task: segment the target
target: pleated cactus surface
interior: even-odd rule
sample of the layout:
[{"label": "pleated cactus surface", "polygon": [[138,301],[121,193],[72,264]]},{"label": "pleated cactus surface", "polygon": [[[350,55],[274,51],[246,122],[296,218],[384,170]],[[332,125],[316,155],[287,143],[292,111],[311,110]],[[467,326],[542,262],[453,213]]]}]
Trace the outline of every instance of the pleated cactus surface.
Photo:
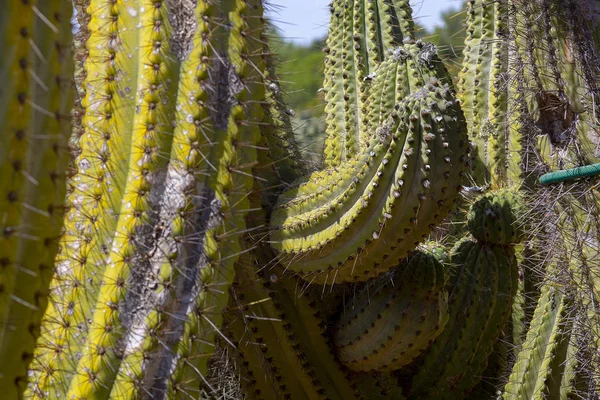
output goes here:
[{"label": "pleated cactus surface", "polygon": [[0,261],[0,391],[5,398],[16,398],[25,386],[27,379],[27,366],[32,360],[34,344],[40,330],[40,319],[46,305],[48,289],[62,224],[63,204],[66,189],[65,180],[69,159],[68,140],[71,130],[70,122],[74,93],[71,81],[73,70],[71,50],[71,5],[61,0],[3,2],[0,18],[0,77],[2,84],[0,91]]},{"label": "pleated cactus surface", "polygon": [[[563,183],[538,184],[543,173],[598,163],[600,48],[600,14],[589,0],[466,0],[466,38],[457,92],[434,46],[417,38],[409,0],[332,0],[323,79],[324,120],[315,129],[324,129],[325,143],[312,162],[306,159],[282,91],[264,12],[271,4],[254,0],[6,0],[0,12],[0,123],[0,397],[10,399],[469,399],[596,399],[600,382],[599,195],[594,177]],[[74,6],[78,23],[73,41],[70,20]]]},{"label": "pleated cactus surface", "polygon": [[255,163],[261,112],[262,10],[260,1],[94,1],[89,1],[86,50],[82,128],[78,141],[77,172],[70,181],[72,189],[67,201],[68,211],[49,302],[31,372],[26,396],[33,398],[160,398],[197,395],[221,324],[221,312],[227,301],[227,289],[233,278],[233,265],[241,250],[240,238],[245,229],[244,219],[253,185],[251,170]]}]

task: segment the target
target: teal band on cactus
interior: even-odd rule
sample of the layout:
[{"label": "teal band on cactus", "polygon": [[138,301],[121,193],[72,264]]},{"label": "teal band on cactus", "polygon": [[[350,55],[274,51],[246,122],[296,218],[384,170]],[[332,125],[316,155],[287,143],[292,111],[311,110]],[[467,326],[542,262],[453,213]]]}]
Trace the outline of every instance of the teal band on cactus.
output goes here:
[{"label": "teal band on cactus", "polygon": [[589,165],[575,168],[558,171],[545,174],[540,177],[540,184],[549,184],[558,183],[581,178],[586,177],[591,177],[595,176],[600,175],[600,164],[592,164],[594,165]]}]

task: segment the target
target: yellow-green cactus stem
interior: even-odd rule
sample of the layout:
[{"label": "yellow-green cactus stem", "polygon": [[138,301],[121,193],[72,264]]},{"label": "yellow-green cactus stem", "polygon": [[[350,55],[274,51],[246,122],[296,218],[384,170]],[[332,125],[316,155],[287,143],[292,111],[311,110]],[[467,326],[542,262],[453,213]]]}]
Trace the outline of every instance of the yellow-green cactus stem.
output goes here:
[{"label": "yellow-green cactus stem", "polygon": [[507,1],[467,0],[467,20],[463,67],[459,75],[458,91],[468,125],[470,136],[477,145],[479,156],[485,163],[488,171],[476,171],[475,176],[478,184],[484,184],[489,179],[494,186],[503,185],[507,177],[507,156],[506,152],[507,128],[508,91],[507,72],[508,66],[507,19]]},{"label": "yellow-green cactus stem", "polygon": [[326,166],[341,166],[359,152],[365,140],[374,132],[365,132],[365,109],[372,104],[366,100],[365,80],[369,81],[376,72],[379,63],[383,61],[387,52],[402,44],[404,40],[414,39],[414,24],[412,20],[412,12],[408,0],[396,0],[392,1],[378,0],[366,2],[357,0],[334,0],[330,6],[331,17],[326,49],[324,86],[326,103],[325,110],[327,117],[326,137],[324,159]]},{"label": "yellow-green cactus stem", "polygon": [[495,190],[481,196],[471,205],[470,210],[467,216],[467,225],[470,233],[480,242],[506,246],[516,244],[523,240],[525,234],[524,205],[518,190],[507,188]]},{"label": "yellow-green cactus stem", "polygon": [[350,369],[360,371],[393,371],[411,362],[427,348],[430,344],[443,330],[448,319],[448,295],[445,290],[446,280],[444,267],[433,254],[416,251],[400,266],[389,274],[384,274],[361,291],[342,314],[341,318],[336,324],[339,328],[335,334],[334,341],[339,359]]},{"label": "yellow-green cactus stem", "polygon": [[246,265],[240,262],[236,270],[236,281],[233,287],[235,301],[232,304],[232,310],[227,317],[227,329],[236,341],[236,346],[245,365],[252,375],[241,379],[250,398],[257,399],[356,399],[356,394],[341,365],[336,359],[324,333],[325,324],[321,322],[312,301],[301,293],[301,287],[296,284],[297,279],[286,275],[279,268],[257,275],[252,264]]},{"label": "yellow-green cactus stem", "polygon": [[409,368],[416,371],[410,380],[408,396],[422,399],[447,399],[464,398],[480,379],[487,364],[487,359],[495,343],[509,316],[517,284],[517,267],[513,249],[483,244],[470,240],[461,240],[452,252],[449,288],[449,320],[443,331],[415,364]]},{"label": "yellow-green cactus stem", "polygon": [[525,341],[522,346],[506,387],[504,388],[503,399],[533,399],[564,398],[560,395],[561,389],[561,382],[572,382],[574,377],[563,376],[567,372],[574,374],[573,369],[565,368],[576,360],[568,360],[571,336],[570,322],[568,322],[571,302],[568,295],[561,293],[559,288],[552,285],[546,285],[543,289]]},{"label": "yellow-green cactus stem", "polygon": [[52,300],[46,314],[26,396],[34,398],[136,398],[145,394],[155,398],[187,396],[196,393],[207,372],[206,364],[214,348],[211,344],[219,330],[222,309],[227,303],[227,288],[233,279],[233,264],[242,250],[240,240],[246,229],[244,218],[249,209],[247,196],[254,183],[253,175],[262,109],[262,7],[260,1],[226,0],[216,2],[194,1],[111,1],[91,0],[87,9],[89,15],[86,69],[83,125],[84,131],[79,141],[78,173],[71,179],[74,190],[69,199],[70,207],[53,287]]},{"label": "yellow-green cactus stem", "polygon": [[11,399],[18,398],[27,382],[27,367],[32,359],[34,346],[38,335],[41,316],[46,306],[48,287],[57,250],[64,209],[63,202],[66,190],[65,180],[69,158],[68,139],[71,130],[70,115],[74,97],[71,81],[74,63],[71,51],[71,3],[60,0],[26,1],[4,1],[0,15],[0,78],[2,82],[0,93],[0,121],[2,128],[0,135],[0,392],[3,398]]},{"label": "yellow-green cactus stem", "polygon": [[332,284],[336,282],[364,280],[377,275],[394,266],[425,237],[434,226],[445,217],[457,196],[466,159],[467,143],[463,116],[455,98],[448,75],[437,57],[433,46],[419,42],[407,44],[394,50],[380,66],[368,93],[374,108],[370,116],[369,141],[359,153],[340,168],[335,167],[314,173],[297,187],[282,194],[271,218],[271,245],[279,251],[282,264],[313,282]]},{"label": "yellow-green cactus stem", "polygon": [[[269,54],[264,47],[266,39],[263,33],[263,8],[261,0],[226,0],[217,9],[227,16],[225,25],[227,29],[217,32],[222,34],[222,40],[217,36],[217,45],[213,42],[204,43],[206,47],[215,46],[218,55],[212,62],[223,69],[221,79],[231,79],[229,88],[236,93],[226,126],[211,139],[204,142],[207,148],[212,147],[210,157],[198,153],[198,175],[207,177],[204,182],[198,185],[200,197],[214,190],[220,208],[214,209],[214,199],[195,209],[205,211],[209,203],[212,210],[208,222],[204,251],[208,260],[195,283],[198,294],[188,310],[181,310],[188,315],[183,334],[177,345],[174,370],[165,369],[161,372],[168,380],[167,398],[185,398],[196,393],[198,386],[205,381],[208,362],[214,351],[214,340],[216,336],[224,336],[220,329],[223,320],[222,313],[229,300],[228,289],[234,278],[235,265],[240,255],[246,252],[254,244],[243,241],[247,232],[264,227],[246,223],[246,218],[255,205],[252,200],[257,184],[262,179],[255,169],[263,166],[258,164],[260,134],[264,116],[263,107],[270,102],[266,100],[263,80]],[[219,65],[223,59],[229,60],[229,70]],[[164,328],[166,337],[172,335],[171,329]],[[183,253],[179,263],[184,263],[188,257]],[[190,252],[197,254],[192,240]],[[178,288],[173,288],[176,300],[179,296]],[[203,132],[197,130],[198,140]],[[213,220],[219,221],[213,228]],[[190,234],[184,230],[184,237]],[[156,345],[162,346],[160,339]],[[173,317],[175,323],[179,317]]]}]

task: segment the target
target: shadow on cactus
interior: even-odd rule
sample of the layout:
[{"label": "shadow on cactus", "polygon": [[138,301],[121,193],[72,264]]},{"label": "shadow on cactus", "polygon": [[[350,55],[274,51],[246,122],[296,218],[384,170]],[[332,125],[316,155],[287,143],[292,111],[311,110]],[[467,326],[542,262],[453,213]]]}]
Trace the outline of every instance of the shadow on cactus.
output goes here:
[{"label": "shadow on cactus", "polygon": [[[0,18],[0,43],[6,55],[0,73],[11,77],[0,94],[0,117],[9,132],[0,139],[2,235],[0,239],[1,389],[9,398],[96,399],[237,398],[260,399],[490,399],[597,398],[600,333],[598,314],[598,194],[590,180],[541,188],[536,181],[541,172],[597,162],[598,23],[583,12],[588,2],[547,0],[468,0],[464,66],[456,93],[434,46],[414,39],[412,12],[407,0],[333,0],[325,54],[325,140],[322,169],[313,172],[302,158],[280,88],[260,0],[78,0],[76,5],[80,30],[74,42],[75,59],[66,54],[68,2],[11,2]],[[63,230],[58,247],[63,176],[67,175],[65,112],[72,106],[62,77],[75,68],[76,103],[73,124],[73,173],[68,180]],[[437,229],[460,200],[452,231]],[[469,185],[476,198],[459,197],[462,185]]]}]

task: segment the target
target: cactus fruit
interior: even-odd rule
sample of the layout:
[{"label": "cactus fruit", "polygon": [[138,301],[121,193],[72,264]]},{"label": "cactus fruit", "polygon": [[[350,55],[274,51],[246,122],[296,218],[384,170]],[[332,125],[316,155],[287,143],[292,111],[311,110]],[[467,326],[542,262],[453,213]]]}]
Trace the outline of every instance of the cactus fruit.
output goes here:
[{"label": "cactus fruit", "polygon": [[417,251],[409,256],[403,264],[389,274],[385,274],[367,286],[343,312],[340,320],[336,323],[339,327],[334,340],[340,360],[350,369],[361,371],[392,371],[410,363],[443,331],[448,319],[448,296],[445,290],[446,279],[444,267],[433,255]]},{"label": "cactus fruit", "polygon": [[524,205],[519,193],[511,189],[499,189],[483,195],[472,204],[467,219],[467,225],[470,233],[480,242],[498,245],[512,245],[521,242],[524,238],[525,228],[522,226],[523,222]]},{"label": "cactus fruit", "polygon": [[46,306],[46,299],[64,211],[63,200],[66,189],[65,181],[69,159],[67,144],[71,129],[70,116],[74,95],[70,79],[73,73],[73,62],[71,52],[71,4],[61,0],[3,2],[0,18],[0,48],[1,52],[0,73],[2,84],[0,91],[0,119],[3,129],[0,139],[0,390],[3,398],[16,399],[26,385],[27,369],[39,331],[40,318]]},{"label": "cactus fruit", "polygon": [[469,240],[462,240],[457,243],[452,253],[449,286],[449,320],[442,332],[415,363],[407,369],[409,377],[409,398],[432,399],[447,399],[464,398],[480,379],[494,344],[509,317],[513,299],[517,288],[517,267],[514,252],[511,248],[481,243]]}]

